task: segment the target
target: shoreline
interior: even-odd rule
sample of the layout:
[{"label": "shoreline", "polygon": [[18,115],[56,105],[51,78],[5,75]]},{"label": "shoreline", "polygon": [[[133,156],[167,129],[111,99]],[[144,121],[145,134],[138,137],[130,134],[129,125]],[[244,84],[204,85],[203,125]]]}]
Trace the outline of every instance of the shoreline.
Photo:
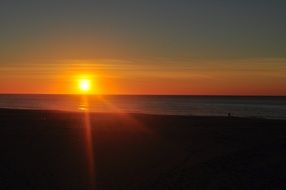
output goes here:
[{"label": "shoreline", "polygon": [[[234,115],[228,116],[227,113],[224,115],[188,115],[162,114],[149,113],[131,112],[94,112],[90,111],[92,112],[87,112],[91,115],[128,115],[139,116],[160,117],[167,117],[188,118],[217,118],[238,119],[242,119],[263,120],[282,121],[286,121],[286,118],[272,118],[253,116],[238,116]],[[80,114],[86,113],[85,111],[81,111],[57,110],[40,109],[20,108],[0,108],[0,112],[6,111],[15,112],[19,111],[20,112],[24,111],[31,112],[43,112],[48,113],[52,112],[53,113]]]}]

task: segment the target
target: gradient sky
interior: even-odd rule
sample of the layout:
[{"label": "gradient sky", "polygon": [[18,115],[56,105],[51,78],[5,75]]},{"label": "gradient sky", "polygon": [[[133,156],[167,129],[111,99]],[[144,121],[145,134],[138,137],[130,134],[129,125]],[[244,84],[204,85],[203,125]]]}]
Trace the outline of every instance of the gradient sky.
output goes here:
[{"label": "gradient sky", "polygon": [[68,0],[0,0],[0,22],[1,26],[0,35],[0,93],[76,93],[74,81],[77,76],[84,74],[92,75],[100,93],[109,94],[165,94],[266,95],[286,95],[286,0],[241,0],[237,1],[225,0],[119,0]]}]

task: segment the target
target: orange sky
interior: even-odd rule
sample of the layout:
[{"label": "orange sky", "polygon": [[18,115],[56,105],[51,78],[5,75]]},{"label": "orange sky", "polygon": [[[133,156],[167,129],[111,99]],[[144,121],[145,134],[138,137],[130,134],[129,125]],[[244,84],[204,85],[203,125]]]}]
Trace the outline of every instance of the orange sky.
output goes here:
[{"label": "orange sky", "polygon": [[102,94],[182,94],[205,95],[286,95],[286,42],[285,38],[286,28],[286,1],[267,1],[259,2],[246,0],[234,1],[215,1],[211,0],[199,1],[152,1],[140,0],[76,1],[69,3],[63,0],[33,1],[14,0],[12,1],[1,1],[0,6],[1,21],[0,40],[0,93],[62,93],[66,94],[79,93],[77,85],[77,78],[83,75],[89,75],[93,80],[94,87],[92,92]]},{"label": "orange sky", "polygon": [[0,86],[0,93],[44,93],[62,94],[79,93],[77,85],[77,81],[80,76],[87,75],[93,80],[93,89],[92,93],[99,94],[182,94],[205,95],[286,95],[286,71],[285,66],[286,60],[282,59],[214,59],[210,60],[204,59],[198,59],[172,60],[164,58],[158,58],[156,59],[127,59],[69,60],[45,61],[37,60],[27,62],[29,63],[17,62],[7,64],[1,67]]}]

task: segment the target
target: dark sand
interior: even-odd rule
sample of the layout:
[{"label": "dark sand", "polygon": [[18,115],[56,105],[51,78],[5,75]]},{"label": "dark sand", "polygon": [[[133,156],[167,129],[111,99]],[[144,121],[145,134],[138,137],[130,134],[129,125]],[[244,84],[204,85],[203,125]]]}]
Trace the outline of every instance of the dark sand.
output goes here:
[{"label": "dark sand", "polygon": [[[286,189],[286,120],[271,120],[251,118],[201,117],[167,116],[160,116],[136,114],[131,115],[109,114],[92,114],[91,119],[95,168],[94,182],[96,190],[145,189],[172,189],[176,190],[185,189],[257,189],[261,190],[268,189]],[[49,111],[16,110],[0,109],[0,189],[22,189],[57,190],[89,189],[89,177],[83,113],[73,113]]]}]

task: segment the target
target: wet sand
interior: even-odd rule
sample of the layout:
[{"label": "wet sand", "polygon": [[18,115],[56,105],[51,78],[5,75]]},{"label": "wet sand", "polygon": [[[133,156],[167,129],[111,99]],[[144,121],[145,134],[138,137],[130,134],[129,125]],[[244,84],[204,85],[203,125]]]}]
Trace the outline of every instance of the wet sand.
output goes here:
[{"label": "wet sand", "polygon": [[[136,114],[105,114],[98,113],[89,115],[92,132],[92,143],[94,167],[93,181],[97,190],[144,189],[258,189],[286,189],[286,120],[271,120],[255,118],[175,116],[167,116]],[[19,110],[0,109],[0,189],[37,189],[41,190],[50,189],[68,189],[90,189],[90,154],[87,143],[85,113],[77,113],[53,111]]]}]

